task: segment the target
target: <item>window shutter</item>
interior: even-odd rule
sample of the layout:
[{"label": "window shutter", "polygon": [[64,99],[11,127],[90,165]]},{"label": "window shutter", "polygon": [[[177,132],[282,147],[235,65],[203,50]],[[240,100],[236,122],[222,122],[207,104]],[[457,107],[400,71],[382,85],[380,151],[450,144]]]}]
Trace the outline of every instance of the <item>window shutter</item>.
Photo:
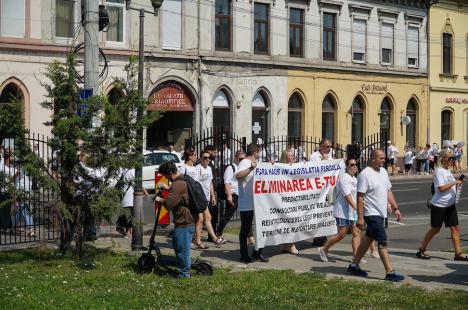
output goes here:
[{"label": "window shutter", "polygon": [[392,24],[386,23],[382,23],[381,30],[381,48],[383,48],[393,50],[394,29],[394,25]]},{"label": "window shutter", "polygon": [[353,22],[353,37],[352,35],[353,52],[364,53],[365,53],[366,47],[366,20],[360,19],[354,19]]},{"label": "window shutter", "polygon": [[176,50],[181,49],[181,0],[165,0],[161,8],[162,12],[162,48],[167,49]]},{"label": "window shutter", "polygon": [[1,14],[0,18],[1,22],[0,27],[2,36],[17,37],[25,37],[25,0],[1,0],[0,3],[1,4],[0,9]]},{"label": "window shutter", "polygon": [[407,52],[408,58],[411,58],[418,59],[419,51],[419,30],[417,27],[411,26],[409,28],[408,26],[407,41]]}]

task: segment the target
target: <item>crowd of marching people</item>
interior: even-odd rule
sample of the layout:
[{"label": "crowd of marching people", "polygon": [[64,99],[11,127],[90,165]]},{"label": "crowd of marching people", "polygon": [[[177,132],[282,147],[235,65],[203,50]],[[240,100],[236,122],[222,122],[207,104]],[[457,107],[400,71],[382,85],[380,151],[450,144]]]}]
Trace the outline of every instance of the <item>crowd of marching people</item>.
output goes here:
[{"label": "crowd of marching people", "polygon": [[[360,268],[360,264],[367,262],[362,258],[370,251],[370,257],[381,259],[386,273],[385,280],[394,281],[402,281],[404,276],[396,272],[391,264],[387,250],[388,242],[385,220],[392,213],[399,222],[403,216],[393,195],[389,174],[395,173],[398,150],[389,140],[386,149],[376,149],[372,150],[367,167],[360,171],[359,161],[363,158],[349,158],[345,160],[345,172],[340,175],[332,196],[333,211],[337,227],[337,234],[313,241],[318,245],[318,255],[323,262],[328,262],[328,256],[334,245],[342,240],[348,232],[352,235],[351,250],[353,258],[347,269],[350,273],[359,276],[367,276],[367,272]],[[233,162],[225,158],[221,159],[225,168],[221,183],[223,190],[216,190],[215,181],[216,150],[211,146],[207,146],[200,154],[201,158],[197,160],[197,155],[193,149],[184,150],[183,158],[185,165],[176,172],[178,175],[189,176],[198,181],[203,187],[209,206],[203,213],[193,215],[194,234],[190,237],[190,248],[203,250],[209,247],[202,243],[201,232],[204,223],[210,240],[217,246],[221,246],[227,241],[223,236],[224,229],[238,209],[241,223],[239,238],[240,261],[247,263],[254,261],[268,262],[261,248],[249,252],[249,245],[253,245],[252,226],[254,215],[253,182],[257,162],[264,161],[265,151],[262,145],[250,144],[245,150],[236,150]],[[413,165],[407,168],[405,152],[405,168],[413,169],[419,165],[421,173],[425,171],[433,172],[434,192],[430,205],[431,226],[416,252],[416,257],[423,259],[430,259],[427,249],[432,238],[440,231],[443,224],[450,229],[455,253],[454,260],[461,261],[468,261],[468,257],[462,255],[456,205],[457,191],[460,191],[463,177],[456,179],[452,173],[458,172],[457,161],[462,152],[458,144],[453,148],[446,147],[440,150],[435,144],[422,149],[431,155],[418,157],[412,152]],[[269,161],[292,164],[298,161],[309,161],[327,160],[335,157],[330,139],[323,139],[317,149],[307,159],[302,149],[289,146],[278,155],[269,151]],[[159,172],[173,180],[175,165],[171,163],[165,163],[159,168]],[[295,255],[300,254],[295,244],[282,244],[279,250]],[[218,214],[216,197],[225,199],[226,204],[219,214],[219,223],[213,220]],[[390,173],[384,168],[386,160]],[[158,202],[164,203],[163,199],[159,197]],[[189,247],[182,250],[190,252]],[[223,153],[227,154],[225,145]]]},{"label": "crowd of marching people", "polygon": [[[227,225],[237,212],[240,216],[239,249],[239,260],[245,263],[256,261],[267,263],[269,259],[264,256],[262,247],[249,251],[255,242],[252,229],[255,214],[253,186],[255,170],[259,162],[279,162],[292,165],[298,162],[327,160],[335,158],[335,152],[329,139],[323,139],[316,150],[306,157],[305,148],[289,145],[282,150],[265,149],[261,142],[248,145],[245,150],[239,149],[232,152],[225,144],[219,154],[214,146],[208,145],[199,153],[191,148],[184,149],[181,155],[184,164],[178,169],[174,163],[166,162],[159,167],[159,173],[171,180],[171,185],[158,188],[170,191],[166,198],[157,197],[155,201],[162,204],[172,211],[175,228],[173,235],[173,245],[178,262],[181,277],[190,277],[190,250],[206,250],[209,246],[222,247],[227,241],[223,235]],[[347,233],[352,235],[350,249],[353,257],[347,269],[350,273],[359,276],[368,276],[360,266],[366,262],[363,258],[370,250],[370,257],[381,259],[386,273],[385,279],[391,281],[402,281],[404,276],[396,272],[391,264],[387,250],[388,242],[385,221],[391,213],[399,221],[403,216],[393,195],[389,175],[398,173],[398,149],[389,140],[385,148],[372,150],[366,168],[362,167],[363,158],[348,157],[345,161],[345,171],[341,173],[329,201],[332,206],[337,228],[336,235],[313,239],[320,260],[326,263],[334,245],[343,240]],[[462,254],[457,211],[464,175],[456,178],[453,173],[461,172],[460,162],[463,152],[462,145],[458,143],[440,148],[435,143],[417,150],[406,148],[403,156],[406,173],[433,174],[433,194],[429,203],[430,211],[430,228],[422,238],[421,243],[415,252],[418,259],[431,259],[428,248],[431,241],[440,231],[443,224],[449,228],[454,250],[454,261],[468,261],[468,257]],[[135,170],[121,171],[126,185],[122,202],[125,211],[118,218],[116,230],[124,236],[131,233],[131,217],[133,202],[133,183]],[[2,172],[12,178],[14,186],[22,188],[27,196],[32,186],[30,178],[14,164],[13,150],[0,148],[0,165]],[[22,219],[28,228],[33,226],[32,211],[25,198],[15,201],[15,215],[13,220],[17,226]],[[190,208],[190,201],[193,197],[188,189],[187,178],[194,180],[199,186],[207,207],[198,212]],[[278,246],[280,251],[299,256],[300,251],[293,242]],[[208,238],[202,239],[203,226],[207,230]],[[87,160],[84,154],[79,154],[84,166]],[[34,237],[34,229],[24,232]]]}]

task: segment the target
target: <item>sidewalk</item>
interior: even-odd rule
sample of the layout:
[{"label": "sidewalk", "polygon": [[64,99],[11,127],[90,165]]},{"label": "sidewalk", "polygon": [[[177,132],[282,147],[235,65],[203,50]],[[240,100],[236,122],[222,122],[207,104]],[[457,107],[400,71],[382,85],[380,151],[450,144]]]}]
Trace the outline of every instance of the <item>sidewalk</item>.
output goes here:
[{"label": "sidewalk", "polygon": [[[257,262],[249,264],[244,264],[239,261],[239,250],[238,237],[234,235],[224,235],[230,241],[219,248],[215,247],[212,243],[204,242],[210,248],[206,250],[192,250],[192,258],[201,257],[212,262],[217,268],[227,268],[239,271],[266,269],[289,269],[299,272],[316,272],[332,278],[336,277],[341,278],[382,283],[385,273],[380,259],[365,257],[368,263],[360,265],[362,269],[369,271],[369,275],[366,279],[347,274],[346,269],[351,259],[351,248],[349,236],[333,247],[329,255],[329,262],[325,264],[321,261],[316,248],[308,241],[299,242],[295,245],[300,251],[300,255],[296,256],[280,252],[279,246],[272,246],[265,248],[264,253],[270,260],[269,264]],[[402,284],[409,284],[430,290],[448,288],[468,291],[468,262],[453,262],[453,253],[441,252],[430,252],[432,260],[422,260],[415,257],[415,251],[400,249],[389,249],[391,261],[395,269],[407,277]],[[103,231],[104,235],[93,243],[98,247],[108,247],[120,252],[130,252],[131,239],[123,238],[109,228],[107,232]],[[157,236],[156,240],[163,253],[174,255],[170,244],[170,238],[163,236]],[[149,237],[145,235],[144,244],[148,244]]]},{"label": "sidewalk", "polygon": [[[425,174],[419,175],[421,174],[412,173],[409,175],[408,175],[405,173],[396,173],[393,175],[390,174],[390,172],[389,172],[389,176],[390,180],[400,180],[404,179],[408,180],[417,179],[428,179],[428,180],[433,178],[433,173],[430,173],[426,175]],[[455,174],[455,175],[464,174],[468,174],[468,170],[464,170],[460,173]]]}]

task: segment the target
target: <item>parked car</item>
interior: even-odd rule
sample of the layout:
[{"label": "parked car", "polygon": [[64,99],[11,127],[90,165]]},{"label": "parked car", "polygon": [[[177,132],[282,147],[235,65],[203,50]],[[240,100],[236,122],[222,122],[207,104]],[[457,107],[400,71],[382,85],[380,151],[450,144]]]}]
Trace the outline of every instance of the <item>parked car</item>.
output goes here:
[{"label": "parked car", "polygon": [[155,173],[158,169],[161,164],[168,161],[175,163],[178,169],[182,166],[182,161],[178,153],[170,153],[164,150],[156,150],[152,151],[146,150],[142,153],[144,154],[143,169],[143,186],[146,190],[151,191],[155,191]]}]

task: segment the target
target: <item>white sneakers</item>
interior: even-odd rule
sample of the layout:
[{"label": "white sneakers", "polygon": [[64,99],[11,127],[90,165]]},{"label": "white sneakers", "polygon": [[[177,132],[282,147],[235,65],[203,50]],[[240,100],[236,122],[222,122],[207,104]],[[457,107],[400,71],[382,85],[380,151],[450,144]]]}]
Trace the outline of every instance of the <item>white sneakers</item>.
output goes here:
[{"label": "white sneakers", "polygon": [[328,262],[327,252],[322,248],[324,247],[319,247],[318,250],[320,257],[323,262]]}]

